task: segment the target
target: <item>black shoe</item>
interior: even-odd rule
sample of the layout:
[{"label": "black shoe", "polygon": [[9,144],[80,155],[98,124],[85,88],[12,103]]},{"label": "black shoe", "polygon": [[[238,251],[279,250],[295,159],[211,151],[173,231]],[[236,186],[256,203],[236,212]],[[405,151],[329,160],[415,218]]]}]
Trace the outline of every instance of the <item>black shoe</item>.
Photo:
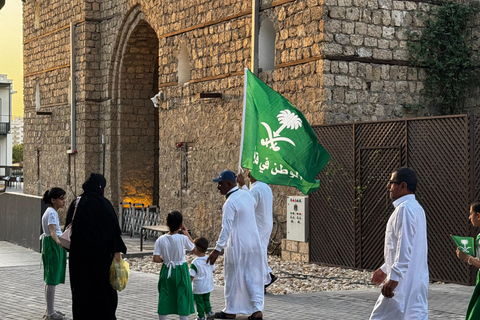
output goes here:
[{"label": "black shoe", "polygon": [[265,285],[265,290],[266,292],[266,288],[275,282],[278,278],[279,277],[277,277],[272,273],[270,273],[271,281],[271,282]]}]

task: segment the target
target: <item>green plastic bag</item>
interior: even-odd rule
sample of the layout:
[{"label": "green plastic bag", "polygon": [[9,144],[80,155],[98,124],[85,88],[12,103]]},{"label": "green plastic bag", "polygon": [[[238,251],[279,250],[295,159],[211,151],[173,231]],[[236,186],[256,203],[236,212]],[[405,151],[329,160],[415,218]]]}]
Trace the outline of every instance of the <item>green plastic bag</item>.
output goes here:
[{"label": "green plastic bag", "polygon": [[129,264],[126,260],[125,262],[122,258],[118,263],[114,258],[110,267],[110,283],[113,289],[118,291],[122,291],[126,286],[128,280],[129,274]]}]

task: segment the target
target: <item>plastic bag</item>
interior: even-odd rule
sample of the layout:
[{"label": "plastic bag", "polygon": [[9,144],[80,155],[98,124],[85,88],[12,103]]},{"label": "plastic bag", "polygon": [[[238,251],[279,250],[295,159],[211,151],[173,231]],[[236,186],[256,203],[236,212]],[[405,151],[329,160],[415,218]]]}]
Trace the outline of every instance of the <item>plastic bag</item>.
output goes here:
[{"label": "plastic bag", "polygon": [[129,264],[126,260],[125,262],[122,258],[118,263],[114,258],[110,267],[110,283],[113,289],[118,291],[122,291],[126,286],[128,280],[129,274]]}]

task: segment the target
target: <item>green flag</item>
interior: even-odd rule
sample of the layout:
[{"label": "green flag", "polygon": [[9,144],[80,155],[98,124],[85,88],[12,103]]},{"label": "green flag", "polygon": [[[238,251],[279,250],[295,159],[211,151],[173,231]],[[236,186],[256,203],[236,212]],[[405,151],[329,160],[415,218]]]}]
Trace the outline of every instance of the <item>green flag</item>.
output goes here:
[{"label": "green flag", "polygon": [[292,186],[298,188],[302,193],[307,194],[318,189],[321,181],[315,179],[316,175],[322,170],[331,157],[318,142],[317,137],[301,112],[294,107],[288,100],[265,84],[246,68],[245,70],[244,107],[240,161],[240,165],[251,170],[251,174],[256,179],[269,184]]},{"label": "green flag", "polygon": [[469,255],[475,256],[474,243],[474,239],[471,237],[464,237],[451,235],[458,248],[465,253]]}]

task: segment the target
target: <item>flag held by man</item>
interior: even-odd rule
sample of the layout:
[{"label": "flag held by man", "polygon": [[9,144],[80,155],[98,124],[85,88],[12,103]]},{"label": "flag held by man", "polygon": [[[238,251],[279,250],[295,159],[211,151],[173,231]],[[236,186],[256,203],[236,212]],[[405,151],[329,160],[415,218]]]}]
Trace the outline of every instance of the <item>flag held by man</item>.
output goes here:
[{"label": "flag held by man", "polygon": [[302,193],[307,194],[318,189],[321,182],[315,178],[331,158],[324,148],[318,143],[316,135],[301,112],[294,107],[290,102],[259,79],[247,69],[245,69],[244,106],[240,166],[251,170],[251,174],[258,180],[271,184],[291,186],[298,188]]}]

